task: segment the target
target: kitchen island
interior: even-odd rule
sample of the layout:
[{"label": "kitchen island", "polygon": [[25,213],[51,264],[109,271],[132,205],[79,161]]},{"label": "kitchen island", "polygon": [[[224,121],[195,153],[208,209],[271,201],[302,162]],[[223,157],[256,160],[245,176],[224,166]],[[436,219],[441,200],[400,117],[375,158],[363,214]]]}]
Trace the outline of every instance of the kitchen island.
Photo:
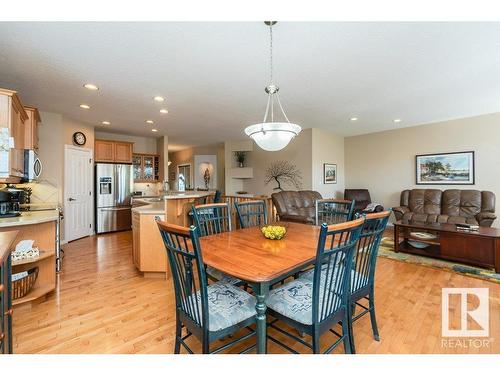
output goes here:
[{"label": "kitchen island", "polygon": [[59,237],[59,209],[41,211],[23,212],[20,216],[5,218],[0,218],[0,232],[18,231],[17,236],[13,242],[11,251],[15,249],[16,244],[23,240],[34,240],[34,246],[38,248],[40,252],[39,256],[35,258],[12,261],[12,274],[14,274],[38,268],[38,276],[32,289],[24,296],[13,300],[14,306],[28,302],[37,302],[44,299],[47,294],[55,290],[56,286],[56,250],[58,249]]},{"label": "kitchen island", "polygon": [[163,242],[154,218],[158,216],[162,220],[179,225],[188,226],[189,224],[188,212],[197,199],[201,199],[213,193],[209,192],[186,192],[184,193],[173,193],[160,197],[133,197],[132,220],[133,242],[133,260],[136,267],[146,277],[153,277],[170,278],[170,272]]}]

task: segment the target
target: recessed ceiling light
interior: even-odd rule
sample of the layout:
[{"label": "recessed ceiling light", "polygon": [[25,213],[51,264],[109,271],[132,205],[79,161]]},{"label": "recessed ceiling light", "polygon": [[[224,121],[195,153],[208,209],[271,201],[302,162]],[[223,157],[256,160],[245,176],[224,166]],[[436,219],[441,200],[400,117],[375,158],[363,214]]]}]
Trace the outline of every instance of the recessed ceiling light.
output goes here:
[{"label": "recessed ceiling light", "polygon": [[402,121],[402,120],[398,118],[399,119],[394,119],[393,121],[394,123],[398,123]]},{"label": "recessed ceiling light", "polygon": [[152,129],[152,132],[157,132],[159,130],[155,129]]},{"label": "recessed ceiling light", "polygon": [[109,125],[112,124],[108,121],[102,121],[102,124],[105,125]]},{"label": "recessed ceiling light", "polygon": [[156,96],[152,99],[154,99],[154,101],[159,102],[163,102],[166,100],[162,97],[160,96]]},{"label": "recessed ceiling light", "polygon": [[88,88],[86,89],[92,90],[94,91],[99,90],[98,86],[95,86],[97,85],[90,83],[86,83],[88,84],[84,84],[83,87]]},{"label": "recessed ceiling light", "polygon": [[165,114],[169,113],[168,112],[168,110],[166,109],[160,109],[160,113]]},{"label": "recessed ceiling light", "polygon": [[86,104],[80,104],[79,107],[83,109],[90,109],[90,106]]},{"label": "recessed ceiling light", "polygon": [[359,119],[356,117],[352,117],[351,116],[350,121],[356,121]]},{"label": "recessed ceiling light", "polygon": [[154,124],[154,121],[152,120],[146,120],[145,122],[149,124]]}]

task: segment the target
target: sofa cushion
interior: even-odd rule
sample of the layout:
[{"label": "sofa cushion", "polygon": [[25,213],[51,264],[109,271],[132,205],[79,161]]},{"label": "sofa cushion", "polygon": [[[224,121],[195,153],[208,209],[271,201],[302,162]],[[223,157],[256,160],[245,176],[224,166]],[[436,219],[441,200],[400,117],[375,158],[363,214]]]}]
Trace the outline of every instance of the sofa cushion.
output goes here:
[{"label": "sofa cushion", "polygon": [[474,218],[481,210],[481,192],[477,190],[466,190],[450,189],[443,192],[443,200],[442,213],[451,216],[460,216],[468,218]]},{"label": "sofa cushion", "polygon": [[424,214],[441,214],[441,201],[442,191],[435,189],[415,189],[410,191],[409,196],[409,207],[412,212]]}]

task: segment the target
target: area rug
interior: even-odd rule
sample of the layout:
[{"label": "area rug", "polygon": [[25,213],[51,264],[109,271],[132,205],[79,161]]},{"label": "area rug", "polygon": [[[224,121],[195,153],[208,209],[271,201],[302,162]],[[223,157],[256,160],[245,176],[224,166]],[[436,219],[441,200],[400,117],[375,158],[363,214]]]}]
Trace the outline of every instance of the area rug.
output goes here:
[{"label": "area rug", "polygon": [[388,237],[384,237],[381,242],[378,254],[378,256],[404,262],[426,266],[458,273],[465,275],[499,283],[500,283],[500,273],[497,273],[493,270],[486,269],[462,264],[454,262],[416,255],[400,252],[398,253],[394,252],[394,242],[392,238]]}]

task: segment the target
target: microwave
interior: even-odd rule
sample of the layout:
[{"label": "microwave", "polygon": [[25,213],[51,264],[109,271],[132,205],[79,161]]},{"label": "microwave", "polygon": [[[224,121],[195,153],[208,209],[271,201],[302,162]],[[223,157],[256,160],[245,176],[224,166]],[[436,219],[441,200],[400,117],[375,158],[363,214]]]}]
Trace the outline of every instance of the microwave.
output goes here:
[{"label": "microwave", "polygon": [[40,160],[36,151],[32,150],[24,150],[24,174],[21,182],[32,182],[38,180],[42,172],[42,164]]}]

